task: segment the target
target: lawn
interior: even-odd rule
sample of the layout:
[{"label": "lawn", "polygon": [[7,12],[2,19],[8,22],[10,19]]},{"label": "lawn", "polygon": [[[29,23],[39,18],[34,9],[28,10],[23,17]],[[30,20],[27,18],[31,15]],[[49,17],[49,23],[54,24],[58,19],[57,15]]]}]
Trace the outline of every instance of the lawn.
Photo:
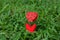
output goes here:
[{"label": "lawn", "polygon": [[[0,0],[0,40],[60,40],[60,0]],[[37,26],[36,30],[32,33],[30,33],[30,32],[26,30],[25,25],[27,23],[28,23],[25,15],[26,15],[27,12],[37,12],[38,14],[38,18],[37,19],[34,23],[38,24],[37,25]]]}]

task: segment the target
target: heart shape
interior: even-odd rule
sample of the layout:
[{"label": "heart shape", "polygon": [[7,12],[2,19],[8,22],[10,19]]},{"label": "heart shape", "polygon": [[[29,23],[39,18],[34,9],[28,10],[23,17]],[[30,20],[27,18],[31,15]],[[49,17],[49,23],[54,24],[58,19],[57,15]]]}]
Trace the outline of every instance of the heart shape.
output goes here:
[{"label": "heart shape", "polygon": [[28,22],[32,22],[36,20],[38,16],[37,12],[27,12],[26,17],[28,21]]},{"label": "heart shape", "polygon": [[30,32],[34,32],[36,28],[36,24],[33,24],[32,26],[26,23],[26,30],[28,30]]}]

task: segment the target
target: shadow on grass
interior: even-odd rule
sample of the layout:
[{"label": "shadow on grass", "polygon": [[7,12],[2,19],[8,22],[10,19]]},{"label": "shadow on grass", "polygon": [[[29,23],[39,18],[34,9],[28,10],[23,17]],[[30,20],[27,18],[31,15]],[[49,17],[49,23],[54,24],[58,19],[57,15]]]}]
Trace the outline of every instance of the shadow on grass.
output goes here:
[{"label": "shadow on grass", "polygon": [[37,31],[41,30],[39,29],[46,30],[46,27],[41,25],[37,25],[36,31]]}]

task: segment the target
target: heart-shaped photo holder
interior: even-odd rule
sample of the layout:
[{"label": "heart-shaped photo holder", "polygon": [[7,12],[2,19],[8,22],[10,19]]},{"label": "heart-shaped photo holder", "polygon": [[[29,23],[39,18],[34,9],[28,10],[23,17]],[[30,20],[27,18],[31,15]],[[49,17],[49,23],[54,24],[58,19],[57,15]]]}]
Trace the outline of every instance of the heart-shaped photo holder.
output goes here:
[{"label": "heart-shaped photo holder", "polygon": [[34,32],[36,28],[36,24],[33,24],[31,27],[31,25],[26,23],[26,30],[28,30],[30,32]]},{"label": "heart-shaped photo holder", "polygon": [[37,12],[27,12],[26,17],[28,21],[28,22],[32,22],[36,20],[38,16]]}]

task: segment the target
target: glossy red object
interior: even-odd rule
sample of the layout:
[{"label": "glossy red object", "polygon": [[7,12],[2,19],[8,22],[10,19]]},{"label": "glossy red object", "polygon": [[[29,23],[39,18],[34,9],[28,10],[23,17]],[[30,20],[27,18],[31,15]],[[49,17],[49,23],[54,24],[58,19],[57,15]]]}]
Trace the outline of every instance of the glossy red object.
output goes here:
[{"label": "glossy red object", "polygon": [[28,22],[32,22],[36,20],[38,16],[38,13],[36,12],[27,12],[26,17],[28,21]]},{"label": "glossy red object", "polygon": [[36,24],[33,24],[32,26],[26,23],[26,30],[27,30],[32,33],[33,32],[34,32],[36,28]]}]

